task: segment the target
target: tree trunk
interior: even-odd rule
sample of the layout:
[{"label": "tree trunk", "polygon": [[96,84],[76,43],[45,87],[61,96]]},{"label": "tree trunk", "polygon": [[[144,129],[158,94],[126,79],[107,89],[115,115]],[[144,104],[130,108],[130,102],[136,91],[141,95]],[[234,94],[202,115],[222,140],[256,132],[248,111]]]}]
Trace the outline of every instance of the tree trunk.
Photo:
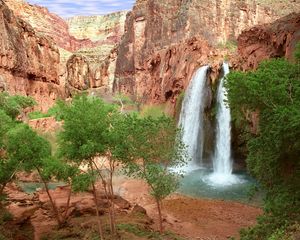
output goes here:
[{"label": "tree trunk", "polygon": [[112,224],[113,228],[112,229],[113,231],[112,232],[114,236],[116,233],[116,224],[115,217],[114,200],[114,192],[112,182],[112,173],[110,174],[109,185],[110,194],[111,206],[111,212]]},{"label": "tree trunk", "polygon": [[[97,198],[97,194],[95,184],[94,182],[92,183],[93,191],[94,200],[95,204],[96,212],[98,227],[98,229],[100,237],[101,240],[104,240],[103,232],[102,230],[102,226],[99,214],[98,202]],[[92,173],[94,174],[93,160],[91,159],[89,163]]]},{"label": "tree trunk", "polygon": [[103,234],[101,222],[99,214],[99,210],[98,205],[97,196],[95,184],[94,183],[92,184],[93,188],[93,192],[96,209],[96,213],[98,226],[99,236],[100,234],[100,239],[102,240],[104,239]]},{"label": "tree trunk", "polygon": [[159,227],[160,233],[163,233],[163,229],[162,220],[163,222],[162,218],[161,207],[161,203],[159,199],[155,199],[156,201],[157,207],[159,218]]},{"label": "tree trunk", "polygon": [[112,195],[110,185],[111,181],[110,179],[108,184],[102,175],[100,170],[95,162],[93,162],[97,171],[97,172],[101,179],[102,180],[102,184],[104,188],[106,200],[110,203],[109,210],[109,218],[110,228],[112,235],[115,235],[116,231],[114,212],[114,207],[112,199]]},{"label": "tree trunk", "polygon": [[70,188],[68,196],[67,203],[64,216],[63,217],[62,221],[63,221],[65,224],[68,216],[68,212],[70,207],[70,203],[72,191],[72,188],[70,184]]},{"label": "tree trunk", "polygon": [[55,203],[53,200],[53,199],[49,191],[48,184],[47,186],[46,180],[45,182],[42,178],[43,183],[45,187],[46,192],[48,196],[53,210],[55,217],[57,220],[58,225],[61,226],[63,225],[62,221],[61,221],[59,212]]},{"label": "tree trunk", "polygon": [[40,171],[39,168],[36,167],[36,168],[43,183],[47,194],[51,204],[52,208],[53,211],[56,219],[59,226],[59,227],[62,226],[62,221],[61,221],[59,212],[55,203],[52,198],[51,194],[50,194],[48,186],[46,181],[43,179]]},{"label": "tree trunk", "polygon": [[[111,204],[110,194],[108,193],[107,189],[107,185],[105,181],[103,179],[102,182],[104,189],[107,202],[109,202]],[[113,220],[112,216],[111,205],[109,208],[109,215],[110,229],[113,234],[114,227],[113,224]]]}]

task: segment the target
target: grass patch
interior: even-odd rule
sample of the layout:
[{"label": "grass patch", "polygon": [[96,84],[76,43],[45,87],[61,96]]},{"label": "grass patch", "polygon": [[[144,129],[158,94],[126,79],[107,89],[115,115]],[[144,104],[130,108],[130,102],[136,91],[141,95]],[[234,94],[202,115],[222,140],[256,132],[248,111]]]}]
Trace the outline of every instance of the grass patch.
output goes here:
[{"label": "grass patch", "polygon": [[147,105],[143,106],[141,111],[140,114],[143,117],[149,117],[158,118],[162,116],[166,115],[165,112],[165,106],[163,105]]},{"label": "grass patch", "polygon": [[40,111],[34,111],[29,113],[28,115],[29,119],[34,120],[34,119],[38,119],[50,117],[56,117],[57,120],[61,120],[60,112],[61,108],[61,103],[58,101],[53,107],[49,108],[48,112],[44,113],[43,113]]},{"label": "grass patch", "polygon": [[33,120],[35,119],[39,119],[49,117],[50,117],[52,116],[47,113],[43,113],[40,111],[32,111],[34,112],[30,112],[28,115],[29,119]]}]

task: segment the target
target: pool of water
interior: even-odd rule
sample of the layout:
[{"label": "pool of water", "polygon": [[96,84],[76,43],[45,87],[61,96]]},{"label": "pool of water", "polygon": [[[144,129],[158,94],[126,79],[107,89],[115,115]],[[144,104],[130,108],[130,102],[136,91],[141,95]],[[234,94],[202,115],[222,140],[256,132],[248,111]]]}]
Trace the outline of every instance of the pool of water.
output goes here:
[{"label": "pool of water", "polygon": [[[44,185],[43,183],[35,182],[18,182],[18,186],[25,192],[31,194],[35,192],[39,189],[44,189]],[[60,186],[65,186],[66,184],[62,182],[56,182],[54,183],[48,183],[48,188],[52,190],[55,189]]]},{"label": "pool of water", "polygon": [[259,204],[262,197],[260,192],[255,198],[250,200],[250,192],[257,183],[254,179],[250,177],[247,173],[243,172],[236,173],[230,176],[226,176],[224,184],[222,184],[223,176],[214,175],[211,169],[197,169],[187,173],[181,181],[181,186],[178,191],[180,193],[188,196],[206,198],[218,199],[229,200],[233,200],[242,202],[247,203]]}]

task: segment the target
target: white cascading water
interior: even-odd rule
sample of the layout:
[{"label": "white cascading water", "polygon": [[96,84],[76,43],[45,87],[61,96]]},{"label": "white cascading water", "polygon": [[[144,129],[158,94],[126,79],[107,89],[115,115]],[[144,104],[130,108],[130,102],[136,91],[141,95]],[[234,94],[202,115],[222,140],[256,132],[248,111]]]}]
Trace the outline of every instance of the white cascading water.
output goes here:
[{"label": "white cascading water", "polygon": [[182,138],[183,142],[187,145],[187,150],[190,160],[184,170],[186,171],[190,171],[196,168],[199,168],[199,163],[200,165],[202,160],[203,144],[203,130],[202,132],[203,124],[203,115],[204,107],[203,100],[206,82],[208,66],[203,66],[197,70],[193,77],[185,94],[180,115],[179,125],[183,130],[183,134]]},{"label": "white cascading water", "polygon": [[226,103],[227,99],[227,92],[224,86],[224,80],[225,76],[229,73],[229,68],[228,63],[224,63],[223,66],[224,76],[221,80],[218,88],[217,99],[218,108],[217,117],[217,130],[215,150],[214,154],[213,163],[213,174],[209,176],[209,180],[214,184],[221,185],[229,185],[234,183],[237,179],[232,173],[231,147],[231,119],[230,110],[228,104]]}]

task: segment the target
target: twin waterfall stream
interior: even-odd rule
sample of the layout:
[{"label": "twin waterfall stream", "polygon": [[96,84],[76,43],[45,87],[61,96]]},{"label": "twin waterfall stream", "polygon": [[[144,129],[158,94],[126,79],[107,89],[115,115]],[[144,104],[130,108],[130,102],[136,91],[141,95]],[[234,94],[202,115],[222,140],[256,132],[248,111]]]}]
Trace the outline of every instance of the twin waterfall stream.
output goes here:
[{"label": "twin waterfall stream", "polygon": [[188,155],[191,160],[189,162],[186,170],[190,170],[194,168],[197,168],[197,164],[201,164],[202,160],[203,148],[203,136],[204,138],[203,129],[203,118],[204,106],[203,102],[204,98],[204,91],[206,83],[206,78],[208,67],[209,66],[205,66],[198,69],[193,77],[187,90],[183,101],[179,121],[179,126],[183,128],[183,133],[182,140],[187,146]]},{"label": "twin waterfall stream", "polygon": [[[180,115],[179,125],[183,130],[182,140],[186,144],[190,161],[185,169],[181,169],[186,172],[190,172],[203,167],[203,142],[205,132],[203,123],[204,121],[205,93],[207,85],[206,84],[208,66],[203,66],[197,70],[193,77],[185,94]],[[224,75],[219,84],[217,95],[216,137],[213,156],[212,158],[213,166],[213,172],[208,174],[205,178],[209,185],[224,186],[233,184],[239,180],[232,172],[231,145],[231,119],[229,106],[226,103],[226,90],[224,87],[224,78],[229,72],[229,67],[227,63],[223,63],[223,69]]]}]

